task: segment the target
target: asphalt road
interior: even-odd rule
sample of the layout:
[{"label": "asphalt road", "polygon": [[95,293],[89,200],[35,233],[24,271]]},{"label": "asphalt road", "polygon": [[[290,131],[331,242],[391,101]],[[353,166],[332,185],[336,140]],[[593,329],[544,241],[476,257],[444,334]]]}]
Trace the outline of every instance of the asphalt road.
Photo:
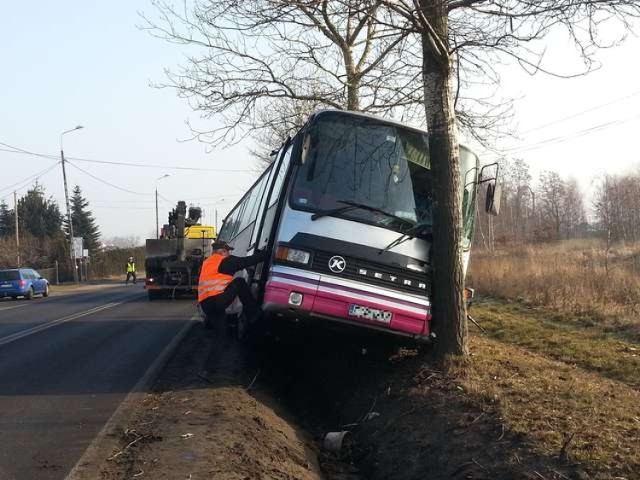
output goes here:
[{"label": "asphalt road", "polygon": [[149,302],[142,286],[104,287],[90,292],[66,294],[31,300],[0,300],[0,480],[38,480],[63,479],[136,383],[195,312],[195,300],[168,300]]}]

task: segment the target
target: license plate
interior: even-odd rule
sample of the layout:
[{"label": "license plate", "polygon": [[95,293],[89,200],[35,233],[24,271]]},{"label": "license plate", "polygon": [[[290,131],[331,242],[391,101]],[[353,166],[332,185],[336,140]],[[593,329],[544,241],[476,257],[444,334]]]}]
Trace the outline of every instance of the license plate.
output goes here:
[{"label": "license plate", "polygon": [[388,324],[390,323],[393,315],[392,312],[381,310],[354,304],[349,304],[349,315],[355,317],[359,318],[363,318]]}]

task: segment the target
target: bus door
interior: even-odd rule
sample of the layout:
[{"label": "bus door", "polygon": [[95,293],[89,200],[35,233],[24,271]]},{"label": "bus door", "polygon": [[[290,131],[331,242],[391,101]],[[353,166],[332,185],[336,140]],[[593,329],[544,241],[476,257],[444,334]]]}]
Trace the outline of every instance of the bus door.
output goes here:
[{"label": "bus door", "polygon": [[[277,219],[278,206],[282,191],[289,168],[293,147],[293,143],[289,137],[284,145],[279,151],[268,175],[268,182],[263,196],[260,203],[258,216],[249,248],[251,250],[270,248],[270,245]],[[253,284],[259,284],[263,277],[262,273],[265,268],[268,268],[269,260],[256,267],[252,280]]]}]

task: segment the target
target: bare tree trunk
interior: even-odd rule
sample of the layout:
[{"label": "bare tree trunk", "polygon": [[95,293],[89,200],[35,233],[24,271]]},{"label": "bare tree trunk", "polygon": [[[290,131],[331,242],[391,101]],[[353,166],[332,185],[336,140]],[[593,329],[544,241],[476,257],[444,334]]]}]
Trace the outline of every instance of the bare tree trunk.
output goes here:
[{"label": "bare tree trunk", "polygon": [[360,111],[359,93],[360,85],[360,81],[355,79],[356,78],[351,78],[347,86],[347,110],[356,111]]},{"label": "bare tree trunk", "polygon": [[[431,39],[423,34],[423,75],[426,113],[430,142],[430,152],[435,198],[433,244],[433,306],[434,330],[436,334],[436,352],[440,358],[448,354],[463,355],[468,353],[466,312],[463,294],[464,281],[461,254],[462,224],[459,153],[451,83],[451,64],[433,54]],[[440,39],[446,42],[448,23],[446,1],[422,1],[424,15]]]},{"label": "bare tree trunk", "polygon": [[361,80],[358,76],[354,62],[353,53],[350,47],[344,46],[343,49],[343,56],[345,64],[345,70],[347,79],[346,83],[347,91],[347,110],[354,111],[359,111],[360,109],[359,102],[360,104],[359,93]]}]

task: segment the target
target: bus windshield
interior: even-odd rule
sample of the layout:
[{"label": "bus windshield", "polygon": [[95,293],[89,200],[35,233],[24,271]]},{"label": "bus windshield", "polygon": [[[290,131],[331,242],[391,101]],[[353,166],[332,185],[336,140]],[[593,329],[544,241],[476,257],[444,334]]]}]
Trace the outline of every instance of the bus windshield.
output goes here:
[{"label": "bus windshield", "polygon": [[[298,169],[292,191],[291,203],[294,208],[343,217],[353,220],[376,225],[401,232],[417,224],[427,227],[432,225],[431,205],[432,201],[432,187],[427,138],[424,134],[408,129],[366,118],[334,114],[321,115],[310,130],[306,138],[302,164]],[[356,204],[366,208],[344,208],[346,204]]]}]

